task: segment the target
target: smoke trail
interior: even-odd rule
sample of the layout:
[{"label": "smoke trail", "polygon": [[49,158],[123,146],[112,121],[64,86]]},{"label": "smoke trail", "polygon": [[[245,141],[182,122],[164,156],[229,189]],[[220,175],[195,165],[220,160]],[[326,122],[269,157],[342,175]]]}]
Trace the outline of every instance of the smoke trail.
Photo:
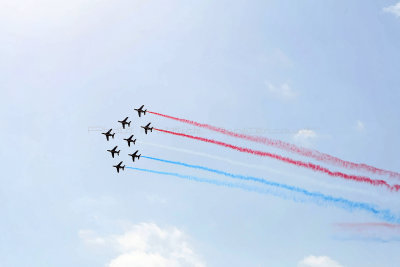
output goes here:
[{"label": "smoke trail", "polygon": [[271,168],[268,167],[263,165],[249,164],[238,161],[232,160],[225,157],[221,157],[214,155],[213,155],[206,153],[195,151],[164,145],[147,142],[141,141],[137,141],[138,143],[152,146],[170,150],[180,152],[186,153],[199,156],[205,157],[216,160],[223,161],[229,163],[233,165],[241,166],[249,168],[261,169],[276,173],[276,174],[280,174],[293,175],[291,174],[282,172],[282,171]]},{"label": "smoke trail", "polygon": [[340,177],[345,179],[354,181],[367,183],[374,186],[384,186],[393,191],[400,191],[400,185],[395,184],[390,186],[386,181],[382,180],[375,180],[368,177],[352,175],[347,174],[340,172],[334,172],[330,170],[319,165],[314,164],[309,162],[304,162],[295,160],[272,153],[255,150],[249,148],[245,148],[218,141],[211,139],[174,132],[155,128],[153,128],[154,130],[170,134],[189,138],[230,148],[238,151],[248,153],[259,156],[265,157],[269,157],[275,159],[294,165],[301,167],[307,168],[317,172],[321,172],[334,177]]},{"label": "smoke trail", "polygon": [[334,185],[332,184],[322,183],[320,179],[313,178],[292,173],[290,173],[275,169],[262,165],[250,164],[239,161],[236,161],[225,157],[221,157],[213,155],[206,153],[180,148],[159,144],[148,142],[141,141],[137,141],[137,143],[148,145],[164,149],[200,156],[210,158],[210,159],[222,161],[233,165],[245,167],[251,169],[259,169],[268,171],[279,175],[283,175],[292,177],[308,179],[313,181],[313,183],[317,183],[321,186],[327,187],[331,189],[348,190],[346,191],[357,192],[365,195],[372,196],[378,196],[378,194],[374,192],[364,190],[364,189],[349,188],[341,186]]},{"label": "smoke trail", "polygon": [[312,196],[309,194],[316,194],[323,195],[320,193],[310,193],[307,191],[294,186],[291,186],[279,183],[266,180],[262,178],[259,178],[251,176],[247,176],[236,174],[234,174],[202,166],[198,165],[194,165],[176,161],[172,161],[153,157],[146,156],[142,156],[142,158],[158,161],[170,164],[178,165],[191,168],[202,170],[215,173],[217,174],[226,176],[231,178],[243,180],[247,181],[251,181],[261,183],[270,186],[274,186],[303,193],[309,196]]},{"label": "smoke trail", "polygon": [[[319,200],[320,201],[333,204],[336,206],[350,211],[355,210],[362,210],[372,214],[381,219],[385,221],[390,222],[400,223],[400,219],[395,216],[388,210],[381,210],[376,208],[370,204],[366,203],[358,202],[354,202],[346,199],[329,196],[314,192],[310,192],[300,188],[284,185],[280,188],[289,190],[293,192],[297,192],[302,194],[313,199],[315,204],[320,204]],[[276,196],[285,197],[282,193],[276,191],[264,189],[256,187],[216,180],[212,179],[200,178],[193,176],[185,175],[177,173],[166,172],[126,166],[126,168],[140,171],[176,177],[193,181],[212,184],[219,186],[223,186],[233,188],[237,188],[252,192],[255,192],[263,194],[271,194]],[[271,182],[271,186],[278,187],[279,184]],[[294,196],[290,196],[293,200],[298,201]]]},{"label": "smoke trail", "polygon": [[314,150],[296,146],[296,145],[285,142],[264,137],[247,135],[243,134],[236,133],[225,129],[207,124],[200,123],[193,121],[170,116],[154,112],[148,111],[150,113],[159,116],[171,119],[203,128],[217,132],[234,137],[268,145],[274,147],[291,152],[304,156],[312,158],[319,161],[336,165],[345,168],[349,169],[362,170],[368,171],[375,174],[382,175],[387,175],[390,177],[400,178],[400,173],[392,171],[382,169],[362,163],[356,163],[348,161],[343,160],[339,158]]},{"label": "smoke trail", "polygon": [[334,228],[333,229],[335,233],[336,239],[341,240],[359,240],[364,242],[367,241],[380,242],[384,243],[393,242],[400,242],[400,224],[396,224],[384,222],[372,222],[370,223],[341,223],[333,224]]}]

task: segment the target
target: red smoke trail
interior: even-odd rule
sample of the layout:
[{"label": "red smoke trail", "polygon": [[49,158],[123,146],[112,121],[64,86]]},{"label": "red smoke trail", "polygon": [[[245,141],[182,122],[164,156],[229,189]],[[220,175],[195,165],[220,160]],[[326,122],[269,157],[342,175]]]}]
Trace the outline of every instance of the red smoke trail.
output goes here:
[{"label": "red smoke trail", "polygon": [[380,169],[366,164],[347,161],[341,159],[318,151],[310,149],[299,147],[293,144],[288,143],[278,140],[271,139],[264,137],[241,134],[237,133],[221,128],[206,124],[200,123],[193,121],[174,117],[150,111],[148,111],[149,113],[171,119],[203,128],[218,132],[227,135],[259,143],[261,143],[298,154],[304,156],[312,158],[319,161],[336,165],[345,168],[350,169],[361,170],[365,170],[375,174],[382,175],[387,175],[390,177],[400,178],[400,173],[392,171]]},{"label": "red smoke trail", "polygon": [[275,154],[270,153],[251,149],[247,148],[240,147],[219,141],[204,138],[165,130],[154,128],[154,130],[170,134],[189,138],[230,148],[238,151],[260,156],[273,158],[284,162],[298,166],[303,167],[327,174],[334,177],[340,177],[349,180],[368,183],[375,186],[384,186],[393,191],[397,191],[400,190],[400,185],[389,185],[386,181],[382,180],[376,180],[366,177],[345,174],[340,172],[333,172],[328,169],[318,165],[312,163],[299,161],[295,160]]}]

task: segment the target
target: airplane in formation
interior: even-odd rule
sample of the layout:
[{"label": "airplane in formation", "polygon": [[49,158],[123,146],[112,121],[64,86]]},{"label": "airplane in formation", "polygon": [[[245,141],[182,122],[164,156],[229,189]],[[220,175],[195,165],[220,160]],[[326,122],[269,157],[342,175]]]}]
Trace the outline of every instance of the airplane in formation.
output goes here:
[{"label": "airplane in formation", "polygon": [[124,166],[120,165],[124,162],[122,161],[117,165],[112,166],[116,168],[118,173],[119,173],[120,168],[121,169],[124,170],[125,166],[124,164]]},{"label": "airplane in formation", "polygon": [[116,150],[118,146],[116,146],[111,150],[106,150],[112,154],[112,158],[114,158],[114,156],[116,153],[119,157],[120,150],[116,151],[118,150]]},{"label": "airplane in formation", "polygon": [[147,132],[149,129],[152,133],[153,127],[150,127],[151,122],[150,124],[149,122],[146,126],[141,126],[141,129],[142,127],[145,131],[145,134],[147,134]]},{"label": "airplane in formation", "polygon": [[113,140],[114,138],[115,133],[111,133],[112,129],[111,129],[105,133],[101,133],[106,136],[107,141],[109,141],[109,137],[112,136]]},{"label": "airplane in formation", "polygon": [[139,155],[137,155],[138,151],[137,149],[133,154],[127,154],[132,157],[133,162],[135,162],[135,158],[137,158],[139,161],[141,154]]},{"label": "airplane in formation", "polygon": [[126,140],[128,143],[128,145],[130,148],[130,144],[132,141],[134,145],[137,139],[132,140],[132,137],[135,135],[132,135],[128,138],[123,140]]},{"label": "airplane in formation", "polygon": [[143,104],[140,108],[136,109],[133,110],[135,110],[139,113],[138,114],[140,118],[142,113],[145,115],[146,115],[147,109],[145,110],[143,110],[144,105]]},{"label": "airplane in formation", "polygon": [[128,118],[127,116],[123,121],[117,121],[122,124],[123,129],[125,129],[125,125],[128,125],[129,128],[130,126],[131,121],[127,122]]}]

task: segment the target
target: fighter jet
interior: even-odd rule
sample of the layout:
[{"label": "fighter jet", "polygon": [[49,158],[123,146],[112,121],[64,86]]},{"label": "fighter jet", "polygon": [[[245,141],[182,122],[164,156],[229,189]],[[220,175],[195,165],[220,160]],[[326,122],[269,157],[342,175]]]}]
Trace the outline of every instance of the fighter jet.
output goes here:
[{"label": "fighter jet", "polygon": [[109,141],[109,137],[112,136],[113,140],[114,138],[115,133],[111,134],[112,129],[111,129],[105,133],[101,133],[106,136],[107,140],[108,141]]},{"label": "fighter jet", "polygon": [[126,140],[128,143],[128,145],[130,148],[130,144],[132,141],[134,145],[137,139],[132,140],[132,137],[135,135],[132,135],[128,138],[123,140]]},{"label": "fighter jet", "polygon": [[117,165],[112,166],[116,168],[118,173],[119,173],[119,169],[120,169],[124,170],[125,166],[126,165],[122,166],[120,165],[124,162],[122,161]]},{"label": "fighter jet", "polygon": [[142,114],[146,115],[147,109],[145,110],[143,110],[144,105],[143,104],[140,108],[136,109],[133,110],[136,110],[138,113],[139,117],[141,117],[141,113],[144,113]]},{"label": "fighter jet", "polygon": [[116,151],[118,150],[116,150],[118,146],[116,146],[111,150],[106,150],[111,153],[113,158],[114,158],[114,154],[118,154],[119,157],[120,150]]},{"label": "fighter jet", "polygon": [[137,149],[133,154],[127,154],[132,157],[133,163],[135,160],[136,157],[139,161],[141,154],[139,155],[137,155],[138,151]]},{"label": "fighter jet", "polygon": [[145,133],[146,135],[148,130],[150,130],[152,133],[153,127],[149,127],[151,123],[149,123],[145,126],[141,126],[141,129],[142,127],[145,131]]},{"label": "fighter jet", "polygon": [[123,128],[124,129],[125,129],[125,125],[128,125],[129,128],[130,126],[131,121],[127,122],[128,117],[127,117],[122,121],[117,121],[122,124]]}]

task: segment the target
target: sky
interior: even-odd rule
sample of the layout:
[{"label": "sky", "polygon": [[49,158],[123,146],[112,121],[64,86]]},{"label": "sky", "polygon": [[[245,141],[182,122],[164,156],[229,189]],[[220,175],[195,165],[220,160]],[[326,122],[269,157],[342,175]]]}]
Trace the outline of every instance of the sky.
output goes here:
[{"label": "sky", "polygon": [[[351,182],[277,161],[155,131],[145,135],[140,127],[150,122],[156,127],[204,137],[305,161],[310,159],[271,147],[242,140],[149,114],[139,118],[134,110],[143,104],[149,110],[247,133],[285,141],[351,161],[364,163],[388,170],[400,171],[399,150],[400,53],[400,4],[399,0],[367,1],[292,1],[282,0],[248,1],[72,0],[68,1],[32,0],[11,1],[1,0],[0,5],[0,110],[3,170],[0,176],[0,266],[106,266],[115,267],[138,266],[297,266],[305,267],[372,266],[400,266],[400,229],[366,211],[344,209],[332,204],[313,201],[300,195],[251,182],[242,182],[211,173],[142,158],[134,163],[127,154],[139,150],[142,155],[203,166],[232,173],[256,177],[358,202],[365,202],[400,216],[399,193],[361,183]],[[114,167],[121,159],[127,166],[199,177],[238,185],[234,187],[197,182],[165,175],[127,169],[117,174]],[[333,170],[396,182],[390,178],[318,163]],[[138,143],[129,148],[123,139],[132,133],[137,137]],[[128,116],[133,125],[123,132],[118,121]],[[108,143],[102,133],[111,127],[117,132]],[[117,144],[122,154],[113,159],[107,151]],[[244,185],[258,190],[245,190]]]}]

